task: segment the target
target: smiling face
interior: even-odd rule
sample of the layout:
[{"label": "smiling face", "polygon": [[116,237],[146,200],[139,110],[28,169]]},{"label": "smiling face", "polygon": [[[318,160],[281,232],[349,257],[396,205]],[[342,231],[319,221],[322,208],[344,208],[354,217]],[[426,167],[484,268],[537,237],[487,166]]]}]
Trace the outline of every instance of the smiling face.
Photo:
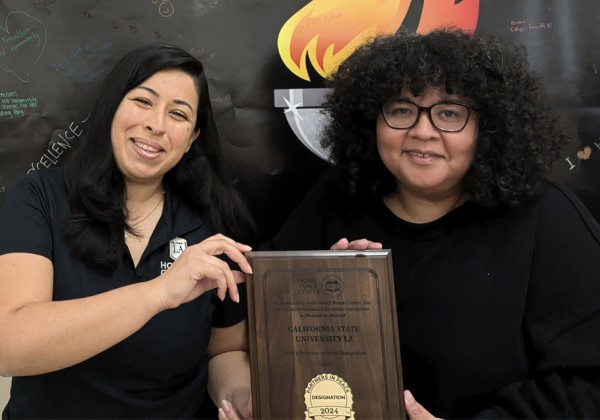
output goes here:
[{"label": "smiling face", "polygon": [[160,182],[163,176],[178,163],[184,154],[188,151],[200,132],[194,130],[199,102],[199,95],[192,77],[177,68],[157,72],[139,85],[125,94],[115,113],[111,128],[111,142],[116,163],[128,183],[149,183]]},{"label": "smiling face", "polygon": [[[472,112],[464,129],[458,132],[444,132],[435,128],[425,112],[421,112],[415,125],[408,129],[393,129],[386,122],[381,114],[378,118],[376,125],[377,146],[379,154],[386,168],[395,176],[399,193],[407,192],[412,195],[430,198],[446,198],[461,194],[462,179],[468,170],[475,154],[478,134],[475,112]],[[421,107],[428,107],[442,101],[454,101],[470,104],[467,99],[454,95],[450,95],[437,88],[428,88],[422,96],[416,97],[405,91],[397,98],[410,101]]]}]

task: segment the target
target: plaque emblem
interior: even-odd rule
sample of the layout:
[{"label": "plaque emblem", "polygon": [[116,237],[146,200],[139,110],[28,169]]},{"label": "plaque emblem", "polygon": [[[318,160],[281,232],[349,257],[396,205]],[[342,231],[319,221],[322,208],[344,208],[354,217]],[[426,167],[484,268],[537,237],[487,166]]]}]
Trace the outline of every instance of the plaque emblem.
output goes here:
[{"label": "plaque emblem", "polygon": [[305,416],[305,420],[338,420],[347,419],[354,420],[354,411],[352,411],[353,399],[350,387],[343,379],[333,374],[323,373],[313,378],[308,384],[305,391],[305,403],[306,407]]},{"label": "plaque emblem", "polygon": [[171,240],[170,241],[170,248],[169,246],[170,257],[172,260],[176,260],[187,247],[187,240],[183,238],[177,237]]},{"label": "plaque emblem", "polygon": [[324,291],[328,294],[332,296],[338,296],[342,294],[342,279],[338,276],[333,274],[329,274],[324,276],[322,280],[322,287]]}]

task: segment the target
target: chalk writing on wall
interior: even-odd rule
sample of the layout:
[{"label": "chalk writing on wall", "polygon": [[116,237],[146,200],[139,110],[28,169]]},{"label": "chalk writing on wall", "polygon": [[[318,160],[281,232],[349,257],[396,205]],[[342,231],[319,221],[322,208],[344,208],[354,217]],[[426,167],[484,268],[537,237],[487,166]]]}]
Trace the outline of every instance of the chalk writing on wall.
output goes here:
[{"label": "chalk writing on wall", "polygon": [[113,54],[113,43],[107,40],[97,46],[91,44],[86,42],[70,51],[63,57],[51,65],[51,68],[67,79],[79,82],[88,82],[96,79],[107,71],[106,62]]},{"label": "chalk writing on wall", "polygon": [[569,171],[573,171],[577,166],[578,162],[585,161],[589,160],[593,152],[594,148],[597,149],[596,153],[600,153],[600,137],[597,142],[593,142],[592,145],[587,145],[582,149],[577,151],[576,157],[569,156],[564,159],[568,166]]},{"label": "chalk writing on wall", "polygon": [[38,107],[38,102],[36,97],[32,96],[25,98],[19,97],[17,90],[14,91],[0,92],[0,120],[9,118],[25,116],[29,111]]},{"label": "chalk writing on wall", "polygon": [[72,148],[72,143],[80,138],[84,132],[83,127],[89,116],[88,114],[80,123],[72,121],[66,129],[55,130],[52,135],[48,147],[37,162],[32,162],[30,168],[27,173],[41,169],[51,167],[58,164],[62,155],[68,150]]},{"label": "chalk writing on wall", "polygon": [[32,5],[36,8],[36,9],[45,13],[49,15],[53,15],[51,10],[48,6],[52,5],[56,3],[56,0],[42,0],[44,1],[37,2]]},{"label": "chalk writing on wall", "polygon": [[526,20],[511,20],[510,25],[510,32],[516,32],[521,33],[527,31],[552,30],[553,26],[552,22],[529,22]]}]

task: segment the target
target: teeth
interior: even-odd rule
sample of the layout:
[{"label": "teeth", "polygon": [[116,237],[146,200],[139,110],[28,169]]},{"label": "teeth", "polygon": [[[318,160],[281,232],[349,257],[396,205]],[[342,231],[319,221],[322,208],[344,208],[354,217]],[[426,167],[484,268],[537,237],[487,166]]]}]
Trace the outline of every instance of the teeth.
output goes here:
[{"label": "teeth", "polygon": [[145,144],[137,142],[135,142],[136,146],[148,152],[157,152],[160,150]]},{"label": "teeth", "polygon": [[416,152],[411,152],[412,155],[423,158],[428,158],[432,156],[434,155],[422,153]]}]

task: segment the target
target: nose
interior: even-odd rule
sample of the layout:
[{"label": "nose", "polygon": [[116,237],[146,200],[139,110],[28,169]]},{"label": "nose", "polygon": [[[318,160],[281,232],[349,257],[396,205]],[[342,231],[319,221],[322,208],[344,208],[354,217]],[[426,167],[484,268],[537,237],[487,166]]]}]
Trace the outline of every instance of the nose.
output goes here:
[{"label": "nose", "polygon": [[152,110],[147,117],[145,127],[148,131],[154,134],[161,134],[164,130],[164,118],[162,112],[156,110]]},{"label": "nose", "polygon": [[409,131],[413,137],[425,140],[439,138],[440,133],[439,132],[432,123],[429,113],[425,110],[420,110],[417,119],[417,121],[413,127],[409,129]]}]

